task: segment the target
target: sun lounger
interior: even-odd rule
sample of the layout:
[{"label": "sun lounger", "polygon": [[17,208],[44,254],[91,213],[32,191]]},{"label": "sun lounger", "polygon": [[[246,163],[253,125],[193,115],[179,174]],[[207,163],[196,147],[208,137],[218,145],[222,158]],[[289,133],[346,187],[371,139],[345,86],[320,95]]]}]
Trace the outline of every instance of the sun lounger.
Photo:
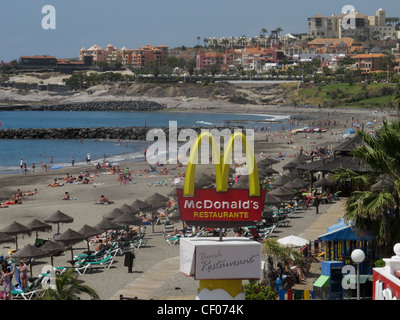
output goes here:
[{"label": "sun lounger", "polygon": [[59,274],[63,274],[67,272],[67,270],[72,269],[81,275],[86,273],[86,272],[90,271],[91,267],[91,264],[83,264],[83,260],[76,262],[76,264],[74,266],[70,267],[65,267],[59,266],[55,267],[56,271],[60,272],[59,273]]},{"label": "sun lounger", "polygon": [[92,261],[88,261],[83,264],[90,264],[91,266],[98,265],[99,265],[105,268],[109,269],[114,261],[111,255],[106,255],[102,260]]}]

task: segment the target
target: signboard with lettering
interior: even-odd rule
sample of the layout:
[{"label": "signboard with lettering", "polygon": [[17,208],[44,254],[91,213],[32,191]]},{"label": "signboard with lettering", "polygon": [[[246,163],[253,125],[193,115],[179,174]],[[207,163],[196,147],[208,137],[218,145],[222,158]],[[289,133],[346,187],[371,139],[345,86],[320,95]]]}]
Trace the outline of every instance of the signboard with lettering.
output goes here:
[{"label": "signboard with lettering", "polygon": [[247,239],[226,238],[222,243],[216,238],[182,238],[180,242],[180,271],[188,276],[193,276],[197,280],[208,279],[261,279],[261,250],[262,246],[260,243]]},{"label": "signboard with lettering", "polygon": [[[261,190],[254,153],[247,140],[246,136],[242,133],[234,133],[226,145],[224,154],[221,158],[220,149],[215,147],[216,143],[212,135],[208,132],[204,132],[198,137],[191,150],[187,167],[184,185],[183,189],[178,189],[178,199],[181,216],[181,220],[193,225],[202,226],[212,226],[216,227],[238,225],[250,225],[261,220],[266,190]],[[209,139],[212,149],[214,159],[220,159],[220,161],[215,163],[216,189],[194,189],[194,180],[197,155],[198,150],[202,138]],[[228,189],[229,158],[231,158],[234,140],[240,138],[242,143],[245,148],[247,165],[249,174],[249,189]]]}]

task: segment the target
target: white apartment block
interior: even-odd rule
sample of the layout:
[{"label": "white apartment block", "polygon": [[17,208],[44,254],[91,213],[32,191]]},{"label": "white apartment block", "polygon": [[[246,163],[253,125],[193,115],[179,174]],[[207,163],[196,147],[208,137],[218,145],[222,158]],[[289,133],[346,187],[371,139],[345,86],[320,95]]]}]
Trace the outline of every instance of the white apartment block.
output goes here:
[{"label": "white apartment block", "polygon": [[398,33],[393,26],[386,26],[386,13],[382,8],[376,11],[375,16],[368,16],[355,11],[354,10],[345,14],[341,14],[337,15],[333,14],[329,18],[320,14],[308,18],[308,23],[307,32],[308,36],[318,38],[340,38],[345,37],[369,39],[389,40],[398,39]]}]

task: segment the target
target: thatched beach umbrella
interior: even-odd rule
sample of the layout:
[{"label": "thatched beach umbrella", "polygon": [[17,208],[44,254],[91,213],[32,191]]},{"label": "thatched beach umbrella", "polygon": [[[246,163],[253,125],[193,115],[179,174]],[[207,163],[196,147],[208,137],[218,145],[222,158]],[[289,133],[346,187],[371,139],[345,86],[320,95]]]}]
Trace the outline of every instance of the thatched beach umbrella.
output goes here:
[{"label": "thatched beach umbrella", "polygon": [[30,237],[32,231],[30,228],[15,221],[13,223],[2,229],[1,228],[0,232],[2,232],[12,236],[15,236],[15,241],[16,249],[18,249],[18,235],[21,234],[28,234]]},{"label": "thatched beach umbrella", "polygon": [[275,195],[271,194],[271,192],[267,192],[264,201],[264,207],[267,206],[272,205],[278,208],[281,206],[284,201],[284,200],[279,197]]},{"label": "thatched beach umbrella", "polygon": [[85,224],[82,228],[78,230],[78,234],[79,233],[85,236],[85,239],[87,243],[87,247],[88,251],[90,251],[89,244],[89,239],[90,237],[98,235],[102,233],[102,231],[94,227],[88,226],[90,225]]},{"label": "thatched beach umbrella", "polygon": [[123,212],[129,212],[135,214],[139,213],[141,211],[137,208],[135,208],[126,204],[123,204],[119,209]]},{"label": "thatched beach umbrella", "polygon": [[0,243],[5,243],[14,242],[15,240],[15,238],[5,233],[1,232],[0,233]]},{"label": "thatched beach umbrella", "polygon": [[297,163],[293,161],[289,162],[282,166],[283,169],[286,169],[291,170],[296,168],[300,163]]},{"label": "thatched beach umbrella", "polygon": [[61,243],[65,246],[70,248],[71,250],[71,259],[73,259],[73,245],[85,239],[85,235],[71,229],[68,229],[68,230],[62,233],[61,235],[57,236],[54,240]]},{"label": "thatched beach umbrella", "polygon": [[44,245],[40,247],[40,249],[46,252],[50,255],[51,261],[51,265],[54,266],[53,257],[56,256],[60,255],[62,252],[66,250],[66,247],[63,245],[59,243],[49,240],[50,241],[46,241]]},{"label": "thatched beach umbrella", "polygon": [[329,178],[323,177],[312,184],[314,185],[312,186],[317,187],[327,187],[331,185],[332,183],[333,182],[328,179]]},{"label": "thatched beach umbrella", "polygon": [[145,211],[151,209],[151,204],[148,203],[144,201],[137,199],[131,204],[131,208],[132,207],[136,209],[139,209],[141,211]]},{"label": "thatched beach umbrella", "polygon": [[[49,256],[49,253],[43,250],[32,245],[28,244],[22,249],[13,254],[11,257],[12,260],[29,259],[41,258]],[[32,259],[30,262],[30,266],[31,278],[32,276]]]},{"label": "thatched beach umbrella", "polygon": [[283,186],[284,187],[288,189],[291,189],[298,190],[306,188],[308,185],[309,184],[305,181],[299,178],[293,179],[295,180],[290,181]]},{"label": "thatched beach umbrella", "polygon": [[392,181],[388,179],[381,179],[376,183],[371,186],[371,191],[375,192],[385,190],[389,191],[393,190],[394,185],[393,181]]},{"label": "thatched beach umbrella", "polygon": [[129,226],[131,225],[140,226],[143,224],[143,220],[136,215],[128,212],[126,212],[112,221],[126,226],[126,230],[129,237]]},{"label": "thatched beach umbrella", "polygon": [[267,167],[263,168],[259,168],[258,171],[260,176],[271,176],[275,174],[279,174],[279,172],[275,170],[271,167]]},{"label": "thatched beach umbrella", "polygon": [[279,187],[284,185],[292,180],[293,179],[285,175],[281,175],[283,176],[279,176],[273,183],[272,181],[272,187],[274,188]]},{"label": "thatched beach umbrella", "polygon": [[293,197],[295,192],[294,191],[283,186],[281,186],[277,188],[270,192],[269,193],[273,195],[277,196],[283,199],[289,199]]},{"label": "thatched beach umbrella", "polygon": [[121,209],[117,208],[115,208],[108,213],[103,216],[104,218],[108,219],[113,220],[118,217],[124,213]]},{"label": "thatched beach umbrella", "polygon": [[257,167],[268,167],[272,165],[280,162],[281,161],[276,159],[270,158],[265,158],[263,159],[258,161],[257,163]]},{"label": "thatched beach umbrella", "polygon": [[119,224],[111,220],[103,218],[104,219],[93,227],[100,230],[101,230],[104,232],[106,232],[106,246],[108,242],[108,230],[119,230],[124,228],[124,225]]},{"label": "thatched beach umbrella", "polygon": [[57,229],[57,233],[60,233],[60,223],[72,223],[74,220],[74,218],[58,210],[56,212],[44,220],[44,222],[57,224],[58,225]]},{"label": "thatched beach umbrella", "polygon": [[45,232],[51,230],[52,230],[52,226],[37,219],[35,219],[26,225],[33,231],[36,231],[36,240],[38,237],[38,231],[42,231]]},{"label": "thatched beach umbrella", "polygon": [[169,198],[158,193],[154,193],[154,194],[145,199],[144,201],[151,204],[154,202],[165,202],[165,204],[168,200],[169,202]]}]

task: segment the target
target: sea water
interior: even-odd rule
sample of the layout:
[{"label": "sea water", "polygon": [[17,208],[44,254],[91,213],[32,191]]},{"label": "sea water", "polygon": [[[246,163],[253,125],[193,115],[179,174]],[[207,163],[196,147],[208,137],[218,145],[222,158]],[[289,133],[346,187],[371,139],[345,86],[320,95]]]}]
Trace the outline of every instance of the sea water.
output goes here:
[{"label": "sea water", "polygon": [[[0,129],[39,128],[93,127],[133,127],[137,126],[158,127],[168,127],[170,121],[176,121],[178,127],[209,127],[233,125],[248,128],[259,128],[267,126],[270,131],[279,130],[290,116],[276,116],[257,114],[211,113],[169,112],[160,111],[156,112],[92,111],[0,111]],[[41,164],[46,163],[48,169],[53,168],[72,166],[72,157],[74,157],[75,165],[85,164],[86,154],[91,153],[91,163],[98,161],[102,163],[104,157],[111,163],[118,163],[128,161],[139,161],[144,160],[144,149],[154,142],[140,141],[114,141],[98,139],[70,140],[25,140],[14,139],[0,141],[0,173],[18,172],[21,157],[30,171],[34,162],[36,170],[41,170]]]}]

